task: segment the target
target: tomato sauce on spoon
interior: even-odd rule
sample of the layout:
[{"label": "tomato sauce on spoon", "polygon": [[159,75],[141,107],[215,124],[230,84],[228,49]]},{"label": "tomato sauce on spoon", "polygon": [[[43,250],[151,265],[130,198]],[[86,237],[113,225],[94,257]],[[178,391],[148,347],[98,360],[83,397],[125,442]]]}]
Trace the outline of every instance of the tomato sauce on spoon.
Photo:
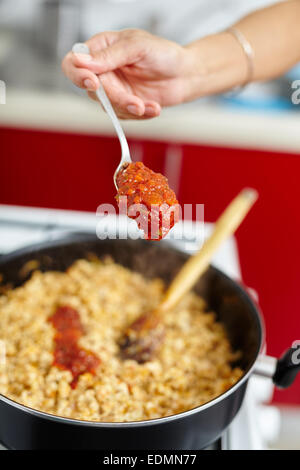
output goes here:
[{"label": "tomato sauce on spoon", "polygon": [[136,220],[140,229],[144,230],[144,235],[146,239],[153,240],[160,240],[165,237],[170,230],[179,220],[179,205],[174,191],[170,189],[167,178],[160,173],[156,173],[147,167],[141,162],[137,162],[129,164],[118,173],[116,178],[118,189],[118,193],[116,197],[120,207],[122,203],[122,196],[126,196],[127,214],[129,217]]}]

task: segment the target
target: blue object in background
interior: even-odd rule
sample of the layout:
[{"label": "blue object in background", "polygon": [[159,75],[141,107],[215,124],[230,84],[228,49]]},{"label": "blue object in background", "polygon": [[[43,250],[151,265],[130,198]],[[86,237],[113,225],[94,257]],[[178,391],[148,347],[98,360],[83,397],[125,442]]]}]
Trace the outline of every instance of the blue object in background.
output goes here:
[{"label": "blue object in background", "polygon": [[218,100],[224,105],[240,109],[238,110],[245,109],[246,111],[277,112],[289,111],[294,112],[299,112],[300,107],[292,103],[291,97],[293,90],[291,85],[294,80],[300,80],[300,63],[294,67],[281,78],[268,82],[251,84],[239,93],[228,93],[220,96]]}]

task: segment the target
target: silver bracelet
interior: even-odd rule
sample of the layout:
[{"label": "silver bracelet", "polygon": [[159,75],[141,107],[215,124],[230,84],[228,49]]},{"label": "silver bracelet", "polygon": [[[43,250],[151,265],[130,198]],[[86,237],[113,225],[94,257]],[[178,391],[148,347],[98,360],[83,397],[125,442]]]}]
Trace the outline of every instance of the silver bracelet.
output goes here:
[{"label": "silver bracelet", "polygon": [[246,79],[242,85],[238,87],[237,87],[233,90],[236,91],[236,89],[241,90],[253,80],[254,72],[254,51],[251,45],[241,31],[234,27],[229,27],[226,31],[234,36],[242,48],[244,52],[247,59],[247,75]]}]

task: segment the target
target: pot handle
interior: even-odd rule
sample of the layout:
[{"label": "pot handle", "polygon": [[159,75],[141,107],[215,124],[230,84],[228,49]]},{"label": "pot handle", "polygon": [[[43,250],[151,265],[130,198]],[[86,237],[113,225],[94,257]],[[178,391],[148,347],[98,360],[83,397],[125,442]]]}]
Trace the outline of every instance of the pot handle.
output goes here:
[{"label": "pot handle", "polygon": [[300,370],[300,341],[295,341],[292,346],[292,347],[287,350],[283,354],[278,360],[272,357],[263,355],[259,357],[257,362],[255,366],[254,373],[261,376],[271,378],[276,386],[279,388],[286,388],[290,386],[294,381],[297,375]]},{"label": "pot handle", "polygon": [[290,386],[294,381],[297,375],[300,370],[300,353],[299,348],[297,349],[298,343],[297,346],[292,347],[285,352],[277,362],[276,368],[275,372],[273,376],[273,381],[276,386],[280,388],[286,388]]}]

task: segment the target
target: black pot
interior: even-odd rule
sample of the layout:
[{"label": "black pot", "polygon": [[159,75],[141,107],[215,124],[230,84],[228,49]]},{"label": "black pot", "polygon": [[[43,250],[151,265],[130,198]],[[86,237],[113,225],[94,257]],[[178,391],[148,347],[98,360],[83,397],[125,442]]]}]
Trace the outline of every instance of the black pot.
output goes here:
[{"label": "black pot", "polygon": [[[265,358],[260,355],[263,342],[263,327],[261,317],[256,305],[243,288],[214,267],[210,267],[195,287],[195,291],[202,295],[224,324],[233,347],[242,351],[242,357],[238,364],[245,372],[242,378],[224,394],[203,405],[183,413],[163,418],[139,422],[123,423],[101,423],[76,420],[59,417],[28,408],[0,395],[0,440],[6,447],[16,449],[186,449],[200,449],[206,447],[220,436],[236,415],[242,403],[250,374],[256,371],[263,375],[272,376],[277,386],[287,386],[291,384],[299,369],[299,364],[294,364],[293,357],[294,350],[290,349],[282,359]],[[39,262],[41,270],[64,270],[76,259],[87,256],[91,252],[101,257],[107,254],[111,255],[115,261],[148,277],[159,276],[169,283],[188,256],[170,247],[166,242],[152,242],[125,240],[99,240],[93,235],[77,235],[52,242],[28,247],[0,258],[0,271],[4,277],[4,282],[10,282],[15,286],[22,284],[26,279],[20,277],[21,267],[28,261],[34,259]]]}]

